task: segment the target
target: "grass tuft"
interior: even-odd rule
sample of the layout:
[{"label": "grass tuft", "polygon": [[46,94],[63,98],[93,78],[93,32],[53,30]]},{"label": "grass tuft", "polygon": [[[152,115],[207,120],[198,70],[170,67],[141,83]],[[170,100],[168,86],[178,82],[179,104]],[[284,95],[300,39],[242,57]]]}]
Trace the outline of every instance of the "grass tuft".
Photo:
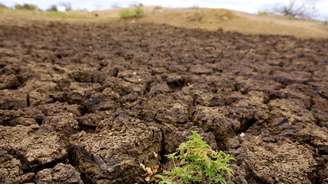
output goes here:
[{"label": "grass tuft", "polygon": [[189,140],[179,145],[177,152],[166,156],[172,161],[174,166],[170,171],[165,171],[161,174],[155,176],[160,179],[160,183],[201,183],[226,183],[225,177],[233,175],[233,170],[229,166],[229,162],[235,159],[231,156],[221,151],[213,151],[207,143],[203,139],[198,133],[192,131],[192,135],[189,138]]}]

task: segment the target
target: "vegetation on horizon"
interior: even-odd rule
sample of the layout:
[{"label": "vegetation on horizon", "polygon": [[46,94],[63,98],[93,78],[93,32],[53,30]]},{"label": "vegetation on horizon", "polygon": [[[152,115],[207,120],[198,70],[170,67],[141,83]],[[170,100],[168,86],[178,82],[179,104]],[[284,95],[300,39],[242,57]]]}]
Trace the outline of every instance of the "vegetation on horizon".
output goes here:
[{"label": "vegetation on horizon", "polygon": [[144,10],[142,6],[138,6],[133,8],[124,9],[120,11],[119,15],[121,19],[137,18],[143,17],[141,16],[144,16]]},{"label": "vegetation on horizon", "polygon": [[235,159],[231,156],[221,151],[213,151],[210,147],[197,132],[192,132],[192,134],[186,142],[180,144],[178,148],[176,153],[171,154],[167,155],[168,159],[172,161],[174,166],[171,170],[164,172],[155,176],[160,179],[160,183],[207,183],[226,183],[225,178],[233,174],[233,170],[229,166],[229,162]]},{"label": "vegetation on horizon", "polygon": [[279,6],[273,11],[280,14],[282,15],[294,18],[304,18],[308,19],[312,17],[314,12],[315,12],[315,6],[316,0],[303,1],[299,0],[289,0],[287,4],[280,6]]},{"label": "vegetation on horizon", "polygon": [[52,5],[45,11],[50,11],[57,12],[58,10],[57,6],[56,5]]},{"label": "vegetation on horizon", "polygon": [[64,7],[64,8],[66,12],[71,11],[72,11],[72,5],[70,3],[66,2],[63,2],[59,4],[60,6]]},{"label": "vegetation on horizon", "polygon": [[29,4],[25,3],[26,4],[16,4],[14,8],[16,9],[14,10],[25,10],[34,11],[39,10],[38,6],[37,6],[33,4]]}]

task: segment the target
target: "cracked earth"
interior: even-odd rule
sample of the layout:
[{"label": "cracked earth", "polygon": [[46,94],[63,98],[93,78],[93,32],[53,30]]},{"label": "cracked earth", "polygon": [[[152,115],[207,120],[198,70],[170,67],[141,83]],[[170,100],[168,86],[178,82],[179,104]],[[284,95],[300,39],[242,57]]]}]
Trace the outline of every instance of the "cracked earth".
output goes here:
[{"label": "cracked earth", "polygon": [[306,40],[280,36],[246,35],[231,32],[192,30],[162,25],[140,24],[125,25],[121,23],[106,25],[88,23],[83,25],[52,22],[32,22],[34,23],[0,25],[0,183],[145,183],[145,172],[140,164],[154,169],[166,167],[165,155],[171,153],[194,131],[198,131],[213,148],[232,154],[237,160],[232,164],[235,174],[228,182],[233,183],[328,183],[328,40]]}]

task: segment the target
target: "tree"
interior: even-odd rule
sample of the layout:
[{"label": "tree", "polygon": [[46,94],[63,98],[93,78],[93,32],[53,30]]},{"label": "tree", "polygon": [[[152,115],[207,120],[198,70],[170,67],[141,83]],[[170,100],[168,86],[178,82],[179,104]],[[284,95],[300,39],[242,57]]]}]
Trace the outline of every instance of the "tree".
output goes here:
[{"label": "tree", "polygon": [[72,7],[70,3],[68,2],[61,2],[60,5],[61,6],[65,8],[65,11],[71,11],[72,9]]},{"label": "tree", "polygon": [[57,6],[56,5],[52,5],[46,10],[48,11],[57,12],[58,10]]},{"label": "tree", "polygon": [[276,10],[275,11],[285,16],[288,16],[298,18],[310,18],[314,15],[313,14],[315,11],[316,0],[289,0],[286,4],[278,6]]}]

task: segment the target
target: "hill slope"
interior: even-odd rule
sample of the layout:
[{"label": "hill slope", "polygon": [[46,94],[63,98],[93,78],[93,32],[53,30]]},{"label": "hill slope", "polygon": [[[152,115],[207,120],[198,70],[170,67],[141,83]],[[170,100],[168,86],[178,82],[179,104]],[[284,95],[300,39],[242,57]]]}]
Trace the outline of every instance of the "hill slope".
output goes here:
[{"label": "hill slope", "polygon": [[[228,31],[233,31],[251,34],[265,34],[290,35],[302,38],[328,38],[328,25],[322,22],[316,21],[297,20],[279,16],[265,15],[253,15],[240,12],[222,9],[202,9],[198,8],[186,9],[172,9],[157,7],[145,7],[145,16],[139,19],[127,20],[134,23],[139,22],[145,23],[166,24],[180,27],[193,28],[197,28],[209,30],[213,30],[222,29]],[[79,11],[74,11],[65,13],[61,12],[44,12],[22,11],[16,11],[4,9],[0,11],[0,22],[7,22],[8,23],[19,20],[41,20],[57,20],[73,22],[91,22],[110,23],[113,21],[120,21],[119,15],[120,9],[116,9],[108,11],[87,12]]]}]

